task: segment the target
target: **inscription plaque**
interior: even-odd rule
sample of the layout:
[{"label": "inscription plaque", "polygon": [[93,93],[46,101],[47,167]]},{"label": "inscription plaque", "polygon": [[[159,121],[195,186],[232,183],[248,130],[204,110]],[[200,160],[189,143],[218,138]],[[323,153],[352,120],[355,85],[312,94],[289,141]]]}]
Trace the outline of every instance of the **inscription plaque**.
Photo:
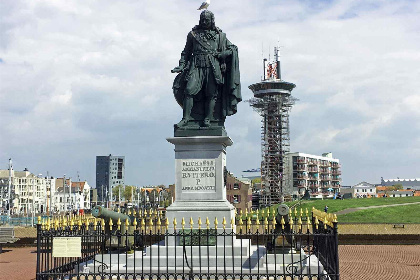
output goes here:
[{"label": "inscription plaque", "polygon": [[181,161],[182,166],[181,171],[182,188],[181,191],[184,192],[216,192],[216,178],[215,163],[215,159],[186,159]]},{"label": "inscription plaque", "polygon": [[53,251],[52,253],[53,257],[81,257],[81,237],[54,237],[53,240]]}]

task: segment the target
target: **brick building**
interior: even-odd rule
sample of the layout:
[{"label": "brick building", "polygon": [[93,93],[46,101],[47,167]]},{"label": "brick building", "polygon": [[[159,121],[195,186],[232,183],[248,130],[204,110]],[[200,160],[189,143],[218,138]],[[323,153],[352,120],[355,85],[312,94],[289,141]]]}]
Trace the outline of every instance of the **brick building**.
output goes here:
[{"label": "brick building", "polygon": [[230,173],[227,173],[226,186],[227,200],[234,205],[238,212],[247,210],[250,211],[252,207],[252,190],[251,183],[239,179],[234,176]]}]

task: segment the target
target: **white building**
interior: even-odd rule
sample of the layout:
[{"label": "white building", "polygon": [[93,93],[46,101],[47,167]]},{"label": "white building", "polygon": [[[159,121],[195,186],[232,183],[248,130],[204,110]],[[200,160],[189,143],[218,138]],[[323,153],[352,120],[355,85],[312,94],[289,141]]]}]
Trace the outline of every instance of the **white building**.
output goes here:
[{"label": "white building", "polygon": [[[47,211],[47,193],[46,180],[41,176],[37,176],[31,173],[26,169],[23,171],[14,171],[12,168],[11,185],[12,203],[11,214],[22,214],[35,212],[36,213],[43,213]],[[0,182],[8,182],[9,176],[9,170],[0,170]]]},{"label": "white building", "polygon": [[362,182],[357,184],[352,187],[353,193],[353,198],[375,197],[377,197],[376,188],[377,187],[373,184],[371,184],[366,182]]},{"label": "white building", "polygon": [[70,178],[65,180],[65,185],[63,186],[64,178],[56,178],[56,191],[53,197],[54,209],[55,212],[60,212],[73,210],[90,209],[90,187],[87,182],[72,182]]},{"label": "white building", "polygon": [[321,198],[332,197],[340,191],[341,181],[341,166],[339,163],[339,159],[332,158],[332,153],[325,153],[321,156],[314,155],[298,152],[286,154],[288,162],[288,169],[286,170],[284,175],[287,179],[287,186],[286,193],[288,193],[295,197],[299,196],[303,196],[306,190],[309,190],[311,197]]}]

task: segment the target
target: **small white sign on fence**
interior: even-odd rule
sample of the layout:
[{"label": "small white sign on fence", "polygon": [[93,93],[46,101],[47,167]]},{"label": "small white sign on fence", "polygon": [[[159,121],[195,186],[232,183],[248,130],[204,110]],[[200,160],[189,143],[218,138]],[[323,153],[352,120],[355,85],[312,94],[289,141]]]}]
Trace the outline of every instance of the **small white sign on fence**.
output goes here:
[{"label": "small white sign on fence", "polygon": [[53,257],[81,257],[81,237],[54,237],[53,240],[53,249],[52,253]]}]

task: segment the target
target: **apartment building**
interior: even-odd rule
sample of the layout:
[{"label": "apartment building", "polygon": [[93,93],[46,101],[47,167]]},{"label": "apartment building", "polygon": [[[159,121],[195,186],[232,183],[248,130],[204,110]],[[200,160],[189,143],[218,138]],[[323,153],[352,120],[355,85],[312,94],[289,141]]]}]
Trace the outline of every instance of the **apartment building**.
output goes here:
[{"label": "apartment building", "polygon": [[332,153],[325,153],[320,156],[297,152],[286,154],[288,162],[288,174],[285,174],[288,179],[287,186],[288,184],[287,192],[294,197],[302,197],[307,189],[313,198],[321,198],[332,197],[340,191],[341,181],[341,166],[338,159],[333,158]]},{"label": "apartment building", "polygon": [[98,195],[98,200],[102,202],[109,201],[113,201],[112,194],[112,189],[119,185],[125,185],[125,156],[112,156],[111,154],[108,156],[96,156],[96,187]]},{"label": "apartment building", "polygon": [[[22,171],[16,171],[12,169],[11,180],[11,195],[12,201],[11,214],[22,214],[29,213],[33,211],[36,213],[42,213],[47,211],[47,184],[45,179],[41,175],[37,176],[33,174],[26,168]],[[0,170],[0,179],[1,185],[8,186],[9,174],[9,170]],[[0,192],[2,195],[1,201],[7,199],[6,192]]]}]

